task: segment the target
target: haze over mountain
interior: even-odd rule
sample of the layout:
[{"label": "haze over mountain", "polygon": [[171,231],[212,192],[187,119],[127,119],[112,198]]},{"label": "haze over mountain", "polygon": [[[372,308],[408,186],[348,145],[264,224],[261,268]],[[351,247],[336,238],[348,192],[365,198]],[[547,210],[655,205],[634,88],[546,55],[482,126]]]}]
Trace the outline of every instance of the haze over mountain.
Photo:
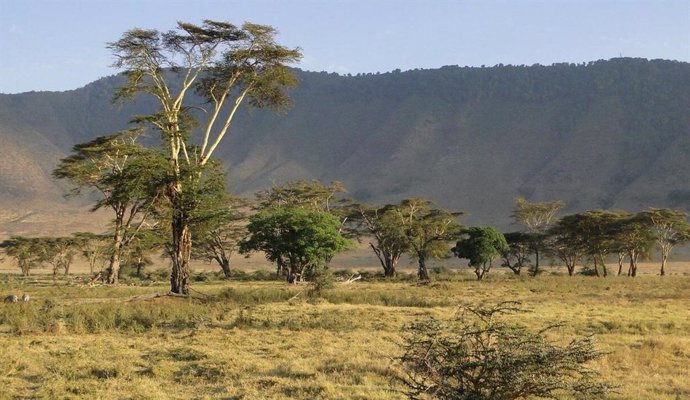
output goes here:
[{"label": "haze over mountain", "polygon": [[[690,207],[690,63],[622,58],[579,65],[561,64],[550,66],[499,66],[488,68],[445,67],[438,69],[352,76],[296,71],[301,84],[292,93],[295,105],[284,117],[245,108],[218,154],[227,168],[230,191],[247,196],[272,184],[297,179],[341,180],[350,191],[350,196],[372,202],[395,202],[407,197],[430,197],[443,206],[469,213],[462,222],[509,226],[514,196],[521,195],[532,201],[562,199],[567,203],[566,213],[593,208],[620,208],[635,210],[652,206]],[[153,111],[153,102],[144,98],[132,104],[113,105],[110,100],[120,78],[110,76],[73,91],[0,95],[0,137],[2,141],[0,164],[0,236],[32,230],[26,216],[35,215],[35,227],[50,212],[72,213],[78,202],[63,200],[66,183],[57,183],[49,176],[57,161],[68,154],[74,144],[127,127],[130,116]],[[64,229],[79,229],[81,220],[72,219]]]}]

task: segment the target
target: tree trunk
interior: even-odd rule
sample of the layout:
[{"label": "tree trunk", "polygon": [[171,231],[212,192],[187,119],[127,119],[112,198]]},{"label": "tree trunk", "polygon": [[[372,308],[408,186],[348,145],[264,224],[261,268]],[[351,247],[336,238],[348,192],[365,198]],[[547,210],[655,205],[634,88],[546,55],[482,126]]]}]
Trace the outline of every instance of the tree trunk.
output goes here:
[{"label": "tree trunk", "polygon": [[623,264],[624,254],[619,253],[618,256],[618,267],[619,265],[617,276],[620,276],[622,273]]},{"label": "tree trunk", "polygon": [[570,261],[572,260],[568,257],[564,257],[562,258],[565,263],[568,273],[568,275],[572,277],[574,274],[575,267],[576,261],[574,260]]},{"label": "tree trunk", "polygon": [[371,243],[368,243],[376,255],[384,271],[384,277],[393,277],[396,275],[396,271],[397,257],[393,256],[390,252],[383,250]]},{"label": "tree trunk", "polygon": [[665,276],[665,267],[667,262],[668,254],[668,253],[662,251],[661,258],[661,263],[660,276]]},{"label": "tree trunk", "polygon": [[424,254],[420,253],[418,253],[418,266],[419,264],[418,275],[419,279],[423,281],[428,281],[429,277],[426,265],[425,264],[425,260],[426,258]]},{"label": "tree trunk", "polygon": [[29,263],[23,262],[19,262],[22,273],[22,276],[29,276],[30,271],[30,267]]},{"label": "tree trunk", "polygon": [[220,259],[219,263],[225,278],[230,280],[231,273],[230,268],[230,264],[229,260],[225,257],[224,256]]},{"label": "tree trunk", "polygon": [[387,252],[384,252],[384,276],[387,277],[395,277],[397,272],[396,271],[397,257],[394,256]]},{"label": "tree trunk", "polygon": [[121,261],[120,258],[122,247],[122,235],[120,230],[116,226],[116,231],[114,239],[113,247],[113,251],[110,258],[109,264],[106,270],[105,284],[117,285],[118,283],[119,273]]},{"label": "tree trunk", "polygon": [[477,277],[477,280],[482,280],[485,275],[488,271],[490,269],[491,265],[489,264],[488,268],[486,265],[479,265],[476,267],[475,268],[475,273]]},{"label": "tree trunk", "polygon": [[629,253],[630,263],[629,272],[629,276],[634,277],[636,277],[637,269],[637,260],[638,256],[637,252],[632,251],[634,252]]},{"label": "tree trunk", "polygon": [[172,260],[171,281],[171,293],[187,296],[189,293],[190,261],[191,257],[192,237],[187,215],[182,211],[176,208],[172,223],[172,247],[171,256]]}]

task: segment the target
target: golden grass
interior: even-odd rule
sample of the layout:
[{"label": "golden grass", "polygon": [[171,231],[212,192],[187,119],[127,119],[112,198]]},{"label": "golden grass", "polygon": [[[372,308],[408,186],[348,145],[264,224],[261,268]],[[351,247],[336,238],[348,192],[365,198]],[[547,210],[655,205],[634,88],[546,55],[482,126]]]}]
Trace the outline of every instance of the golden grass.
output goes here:
[{"label": "golden grass", "polygon": [[680,275],[661,278],[649,274],[634,279],[610,277],[605,279],[548,275],[533,278],[494,274],[485,282],[476,282],[468,272],[437,276],[433,283],[424,287],[412,282],[360,282],[328,291],[322,299],[309,299],[304,290],[276,282],[207,282],[193,286],[197,299],[158,298],[128,301],[133,296],[167,290],[165,285],[146,287],[84,287],[54,284],[52,280],[30,278],[27,282],[15,276],[0,276],[0,293],[25,291],[33,297],[29,304],[0,304],[0,345],[3,349],[0,377],[0,399],[28,398],[175,399],[398,399],[404,397],[394,377],[399,373],[393,360],[398,353],[402,327],[409,322],[432,315],[441,318],[453,316],[458,304],[518,300],[533,312],[510,317],[534,329],[560,320],[566,324],[552,338],[563,342],[576,335],[595,334],[599,348],[608,354],[594,365],[608,381],[621,386],[611,399],[690,399],[690,277]]}]

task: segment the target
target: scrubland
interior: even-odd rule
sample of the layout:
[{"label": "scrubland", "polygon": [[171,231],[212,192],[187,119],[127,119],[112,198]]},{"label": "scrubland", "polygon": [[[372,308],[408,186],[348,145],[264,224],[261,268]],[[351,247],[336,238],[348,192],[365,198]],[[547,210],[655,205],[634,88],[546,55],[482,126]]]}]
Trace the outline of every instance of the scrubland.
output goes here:
[{"label": "scrubland", "polygon": [[495,270],[481,283],[468,271],[437,268],[429,284],[421,285],[405,274],[392,282],[370,277],[311,296],[307,288],[269,280],[269,272],[237,273],[234,280],[220,281],[211,272],[196,273],[192,298],[153,297],[168,290],[166,281],[132,280],[118,287],[84,285],[76,278],[52,280],[47,274],[23,278],[15,274],[0,274],[0,294],[27,293],[32,297],[28,303],[0,304],[0,340],[2,365],[0,371],[0,399],[40,398],[163,399],[404,399],[404,388],[397,378],[402,372],[396,362],[406,323],[430,317],[451,318],[461,304],[517,300],[532,312],[505,317],[535,329],[560,321],[565,325],[551,334],[553,340],[563,343],[576,336],[593,335],[605,356],[593,364],[605,380],[618,386],[609,399],[690,399],[690,265],[677,263],[670,267],[675,275],[656,277],[652,265],[638,278],[569,276],[549,271],[536,278],[514,276]]}]

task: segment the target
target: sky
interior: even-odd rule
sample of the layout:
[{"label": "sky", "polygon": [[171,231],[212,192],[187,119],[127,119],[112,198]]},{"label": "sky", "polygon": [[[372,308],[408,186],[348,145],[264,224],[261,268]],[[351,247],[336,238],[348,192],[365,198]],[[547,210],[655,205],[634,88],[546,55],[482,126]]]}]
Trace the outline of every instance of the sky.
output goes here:
[{"label": "sky", "polygon": [[29,91],[59,91],[79,88],[99,78],[117,73],[111,66],[113,59],[105,43],[117,40],[123,32],[134,27],[170,30],[179,21],[198,23],[205,19],[227,21],[238,25],[245,21],[272,25],[279,30],[278,43],[302,49],[304,58],[296,67],[306,70],[351,74],[440,67],[446,65],[475,66],[503,64],[524,65],[570,62],[577,63],[622,56],[690,61],[690,0],[312,0],[0,0],[0,93],[15,93]]}]

